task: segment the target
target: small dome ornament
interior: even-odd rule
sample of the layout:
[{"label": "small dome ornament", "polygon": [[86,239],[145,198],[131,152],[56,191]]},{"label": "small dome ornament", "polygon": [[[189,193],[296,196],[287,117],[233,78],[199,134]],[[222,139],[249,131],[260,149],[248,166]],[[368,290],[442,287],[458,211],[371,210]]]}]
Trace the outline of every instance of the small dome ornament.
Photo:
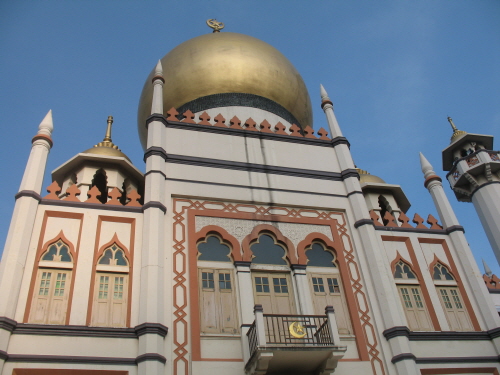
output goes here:
[{"label": "small dome ornament", "polygon": [[87,153],[103,155],[119,157],[123,157],[130,161],[130,160],[112,141],[111,136],[113,120],[113,116],[108,116],[107,121],[107,127],[104,139],[83,153]]},{"label": "small dome ornament", "polygon": [[467,134],[467,132],[460,130],[457,129],[451,117],[449,117],[447,118],[453,130],[454,131],[450,140],[450,144],[454,143],[457,140],[463,136]]},{"label": "small dome ornament", "polygon": [[223,29],[225,25],[221,22],[216,20],[217,19],[208,19],[206,22],[209,27],[213,29],[213,33],[216,33]]}]

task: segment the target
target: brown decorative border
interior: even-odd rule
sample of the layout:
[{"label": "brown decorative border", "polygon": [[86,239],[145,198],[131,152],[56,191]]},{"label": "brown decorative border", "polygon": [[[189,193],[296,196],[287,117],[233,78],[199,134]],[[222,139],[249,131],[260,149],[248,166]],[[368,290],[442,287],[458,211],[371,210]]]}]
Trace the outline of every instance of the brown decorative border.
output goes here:
[{"label": "brown decorative border", "polygon": [[[208,225],[198,232],[196,234],[195,240],[197,244],[201,241],[206,239],[209,234],[216,234],[220,236],[225,244],[228,245],[231,250],[231,255],[234,261],[242,261],[241,250],[240,244],[238,240],[231,235],[224,229],[218,226],[212,225]],[[197,253],[193,255],[197,258],[197,254]]]},{"label": "brown decorative border", "polygon": [[[273,221],[296,223],[330,225],[335,242],[341,250],[337,255],[339,260],[345,262],[348,280],[344,285],[351,285],[352,294],[346,293],[348,305],[357,307],[357,317],[353,316],[354,312],[350,311],[359,355],[362,361],[370,361],[374,374],[385,374],[384,364],[380,357],[376,332],[370,317],[369,305],[361,283],[361,275],[354,254],[354,250],[350,236],[347,234],[346,221],[343,213],[281,207],[232,203],[226,203],[218,201],[206,201],[175,198],[173,202],[173,304],[174,308],[173,339],[174,348],[173,375],[189,374],[189,344],[187,310],[189,297],[186,282],[188,259],[188,246],[196,248],[196,241],[187,242],[187,238],[195,238],[195,216],[204,216]],[[347,249],[344,245],[344,240],[348,245]],[[362,301],[363,310],[358,300]]]},{"label": "brown decorative border", "polygon": [[243,261],[247,261],[251,262],[253,257],[253,253],[251,249],[251,245],[257,240],[262,233],[269,233],[276,238],[277,242],[281,244],[285,251],[287,260],[288,260],[289,264],[297,264],[297,260],[295,252],[295,247],[291,241],[283,235],[279,229],[271,225],[267,224],[260,224],[255,226],[251,233],[244,238],[242,242],[243,254]]},{"label": "brown decorative border", "polygon": [[[65,324],[68,325],[70,319],[74,286],[75,278],[77,267],[83,220],[84,215],[77,213],[50,211],[45,211],[43,220],[39,236],[39,240],[29,289],[27,303],[23,319],[24,324],[28,322],[32,303],[36,280],[39,268],[39,261],[43,253],[47,250],[48,246],[59,239],[61,239],[69,246],[71,254],[73,258],[72,276],[70,286],[70,293],[68,297],[68,303],[66,315]],[[54,239],[48,241],[44,244],[42,242],[45,234],[48,220],[51,217],[74,219],[80,220],[80,225],[76,247],[65,237],[62,230],[60,232]]]},{"label": "brown decorative border", "polygon": [[448,259],[451,273],[455,276],[455,280],[458,288],[462,297],[472,323],[473,327],[475,331],[482,331],[480,326],[474,310],[462,282],[460,275],[456,266],[450,250],[447,243],[445,239],[422,238],[418,238],[419,243],[435,244],[439,244],[442,246],[447,258]]},{"label": "brown decorative border", "polygon": [[407,248],[409,254],[411,259],[411,263],[412,269],[416,274],[417,278],[420,282],[419,285],[421,288],[424,299],[433,325],[435,330],[442,331],[433,305],[430,299],[430,297],[426,283],[424,281],[420,267],[416,258],[414,249],[412,245],[409,237],[383,236],[381,236],[382,241],[391,242],[400,242],[404,243]]},{"label": "brown decorative border", "polygon": [[[90,326],[91,322],[94,290],[96,275],[96,269],[98,260],[105,248],[109,247],[115,242],[124,250],[129,262],[129,269],[128,276],[129,274],[127,309],[127,316],[125,326],[130,327],[131,312],[133,275],[135,231],[135,218],[118,217],[110,216],[105,216],[99,215],[98,220],[95,241],[94,253],[90,285],[86,324]],[[120,242],[118,241],[116,233],[114,235],[111,241],[101,246],[99,244],[100,236],[103,222],[125,223],[130,224],[130,248],[128,249]]]}]

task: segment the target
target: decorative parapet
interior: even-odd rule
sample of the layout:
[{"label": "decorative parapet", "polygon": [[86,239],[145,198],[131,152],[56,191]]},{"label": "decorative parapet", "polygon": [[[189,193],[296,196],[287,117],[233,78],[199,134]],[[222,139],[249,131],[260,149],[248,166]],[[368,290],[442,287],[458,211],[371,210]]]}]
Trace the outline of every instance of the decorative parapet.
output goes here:
[{"label": "decorative parapet", "polygon": [[488,275],[484,274],[483,277],[483,279],[487,287],[490,291],[493,290],[496,292],[500,293],[500,279],[495,275],[493,274],[490,278]]},{"label": "decorative parapet", "polygon": [[294,123],[288,129],[280,122],[273,126],[266,119],[258,125],[251,117],[243,122],[237,116],[233,116],[228,122],[220,113],[212,119],[206,111],[198,116],[198,120],[195,120],[195,115],[190,109],[181,114],[173,107],[167,113],[166,121],[217,127],[248,131],[275,134],[303,138],[325,140],[329,141],[328,133],[324,128],[320,128],[317,133],[316,137],[311,126],[302,129]]},{"label": "decorative parapet", "polygon": [[[376,229],[381,229],[383,228],[388,230],[392,228],[410,229],[427,230],[438,230],[442,231],[443,227],[439,224],[437,219],[433,215],[429,214],[426,221],[416,212],[412,220],[415,225],[410,224],[410,218],[403,212],[400,213],[397,219],[389,212],[385,212],[383,219],[380,216],[373,208],[370,212],[370,217]],[[423,225],[424,221],[431,226]]]},{"label": "decorative parapet", "polygon": [[64,194],[61,194],[61,188],[58,183],[55,181],[45,189],[50,193],[42,199],[53,200],[57,200],[71,202],[77,202],[112,205],[136,207],[142,207],[140,201],[141,197],[135,189],[131,190],[125,197],[125,204],[122,204],[124,192],[121,192],[118,188],[114,187],[108,194],[109,199],[106,203],[102,203],[97,197],[101,197],[101,193],[97,187],[93,186],[87,193],[87,198],[85,200],[76,184],[71,185]]}]

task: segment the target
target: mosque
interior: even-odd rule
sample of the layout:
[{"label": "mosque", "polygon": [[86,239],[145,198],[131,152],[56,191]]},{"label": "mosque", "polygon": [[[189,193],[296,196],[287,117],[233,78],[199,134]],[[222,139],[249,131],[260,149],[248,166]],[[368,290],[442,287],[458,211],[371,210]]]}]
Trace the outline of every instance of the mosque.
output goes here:
[{"label": "mosque", "polygon": [[[108,118],[104,140],[64,162],[52,172],[52,184],[42,187],[48,154],[53,145],[51,112],[44,118],[32,140],[32,148],[16,201],[0,267],[0,375],[143,375],[372,374],[377,375],[500,374],[500,320],[495,304],[500,306],[500,279],[488,272],[480,274],[463,231],[444,192],[442,181],[424,156],[420,155],[423,183],[435,205],[440,219],[427,215],[406,216],[410,203],[400,186],[391,184],[354,166],[347,139],[343,135],[327,91],[321,86],[321,98],[312,102],[300,74],[280,51],[251,36],[222,31],[223,23],[208,20],[213,32],[186,41],[166,54],[147,77],[138,108],[138,129],[144,152],[144,166],[135,166],[112,140],[113,117]],[[449,119],[453,129],[451,143],[443,152],[443,169],[458,200],[473,202],[496,255],[500,254],[500,153],[493,150],[493,137],[459,131]],[[313,131],[312,105],[322,106],[325,116],[317,133]]]}]

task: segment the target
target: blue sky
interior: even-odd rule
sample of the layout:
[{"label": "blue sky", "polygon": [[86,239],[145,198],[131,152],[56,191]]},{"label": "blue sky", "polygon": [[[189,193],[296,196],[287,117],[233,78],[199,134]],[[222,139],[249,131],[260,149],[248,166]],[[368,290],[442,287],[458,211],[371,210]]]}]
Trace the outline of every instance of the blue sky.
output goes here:
[{"label": "blue sky", "polygon": [[[0,172],[3,189],[0,204],[0,242],[3,247],[17,191],[37,126],[50,108],[54,111],[54,146],[49,157],[47,172],[51,171],[77,153],[89,148],[103,138],[108,114],[115,117],[113,140],[131,159],[143,171],[142,152],[137,135],[136,114],[139,98],[145,79],[159,58],[184,41],[210,31],[204,22],[210,17],[225,22],[225,30],[247,34],[266,41],[281,51],[295,66],[304,78],[312,99],[314,110],[314,129],[327,126],[319,104],[319,83],[323,84],[330,94],[342,130],[349,141],[356,164],[390,183],[401,185],[412,204],[408,217],[417,212],[424,218],[430,213],[437,217],[431,198],[424,186],[417,152],[422,151],[442,177],[441,152],[448,144],[452,131],[445,117],[451,116],[459,129],[474,133],[499,136],[500,122],[500,3],[496,0],[370,1],[277,1],[129,1],[125,0],[89,1],[5,1],[0,1],[0,113],[4,135],[0,140]],[[477,261],[484,258],[496,274],[500,276],[500,269],[472,205],[457,202],[445,180],[445,189],[460,220]],[[50,185],[50,174],[46,173],[44,187]]]}]

